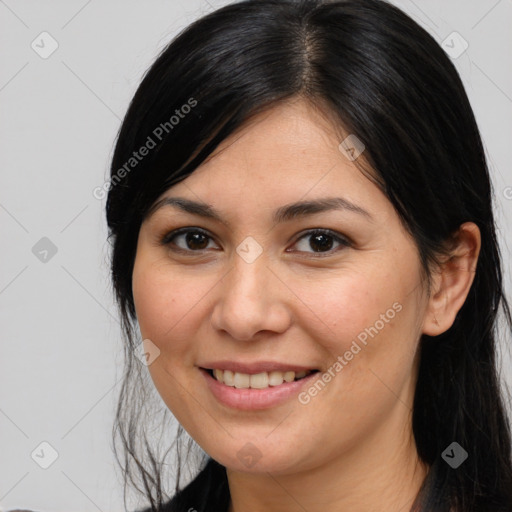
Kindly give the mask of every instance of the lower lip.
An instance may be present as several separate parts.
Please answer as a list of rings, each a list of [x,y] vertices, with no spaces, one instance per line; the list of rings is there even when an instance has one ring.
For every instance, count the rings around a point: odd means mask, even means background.
[[[311,381],[318,377],[318,372],[313,373],[299,380],[290,382],[284,382],[280,385],[263,389],[239,388],[228,386],[218,381],[214,378],[204,369],[200,369],[208,385],[210,390],[219,402],[229,407],[245,410],[261,410],[279,405],[298,394],[301,388],[308,385]]]

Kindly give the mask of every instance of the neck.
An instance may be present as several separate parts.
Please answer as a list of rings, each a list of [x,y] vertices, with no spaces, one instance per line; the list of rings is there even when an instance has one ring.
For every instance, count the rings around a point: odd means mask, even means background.
[[[227,474],[231,497],[229,512],[294,512],[298,511],[321,512],[328,510],[349,510],[353,512],[409,512],[428,470],[418,459],[416,447],[410,428],[406,437],[398,434],[405,431],[392,421],[386,433],[381,429],[370,439],[366,439],[364,446],[360,446],[333,458],[320,466],[300,472],[274,475],[270,473],[256,474],[237,472],[227,469]]]

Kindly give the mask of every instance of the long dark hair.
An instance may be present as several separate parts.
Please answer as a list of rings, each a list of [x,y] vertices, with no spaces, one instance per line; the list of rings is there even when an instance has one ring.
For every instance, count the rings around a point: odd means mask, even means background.
[[[504,296],[500,255],[493,216],[491,181],[478,128],[460,77],[451,61],[434,39],[403,12],[382,0],[248,0],[228,5],[192,23],[163,50],[142,80],[122,124],[113,155],[106,213],[112,247],[111,262],[112,281],[126,340],[124,376],[113,433],[115,452],[125,477],[125,492],[128,481],[151,501],[151,510],[227,510],[229,495],[225,469],[209,457],[199,458],[199,474],[191,473],[188,487],[180,485],[180,473],[185,466],[180,456],[184,430],[178,427],[177,481],[173,501],[164,508],[166,494],[162,486],[163,458],[150,447],[155,433],[147,433],[147,394],[148,379],[135,355],[138,335],[131,280],[139,229],[151,206],[163,192],[192,173],[224,139],[256,114],[292,97],[302,98],[319,107],[365,144],[365,161],[374,169],[381,187],[415,241],[427,277],[446,243],[461,224],[470,220],[480,228],[482,244],[473,285],[451,328],[437,337],[422,336],[420,343],[421,358],[413,411],[413,431],[420,459],[431,468],[412,509],[419,512],[512,511],[511,435],[497,369],[497,315],[501,307],[509,343],[512,323],[509,306]],[[469,453],[466,461],[455,470],[443,460],[442,453],[455,441]],[[123,461],[119,457],[114,441],[121,438]],[[167,409],[161,427],[169,428]],[[132,154],[145,146],[145,156]]]

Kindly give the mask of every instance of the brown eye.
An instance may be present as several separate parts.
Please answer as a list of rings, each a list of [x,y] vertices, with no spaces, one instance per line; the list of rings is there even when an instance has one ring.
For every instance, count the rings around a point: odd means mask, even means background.
[[[195,249],[201,250],[207,248],[208,244],[207,236],[202,233],[194,232],[191,232],[184,234],[185,238],[184,238],[187,248],[194,250]]]
[[[177,247],[177,249],[182,251],[197,252],[207,249],[211,238],[207,233],[202,230],[195,228],[183,228],[167,234],[162,240],[162,244],[167,245],[173,245]]]
[[[310,247],[312,247],[315,252],[321,252],[332,249],[333,243],[333,238],[323,233],[314,235],[310,235],[309,241]]]
[[[308,232],[301,236],[295,244],[296,246],[302,244],[302,248],[299,252],[326,253],[330,254],[337,251],[344,247],[350,246],[350,242],[340,235],[329,230],[321,230],[317,229]],[[338,243],[338,247],[332,248]],[[311,251],[307,249],[313,249]]]

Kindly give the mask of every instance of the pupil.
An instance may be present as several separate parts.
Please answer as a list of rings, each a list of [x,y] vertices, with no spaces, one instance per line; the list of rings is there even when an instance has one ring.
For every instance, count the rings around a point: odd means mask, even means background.
[[[194,233],[188,233],[186,237],[187,245],[192,249],[203,249],[207,246],[207,242],[206,237],[205,235],[201,233],[196,232]],[[197,244],[199,245],[199,247],[194,245]],[[201,238],[203,243],[201,245]]]
[[[330,250],[332,247],[332,238],[327,235],[323,234],[319,234],[317,235],[312,235],[312,240],[314,241],[310,243],[311,247],[316,251],[314,252],[319,252],[322,250]],[[319,249],[315,248],[315,245],[320,248]],[[322,241],[323,238],[323,243]]]

